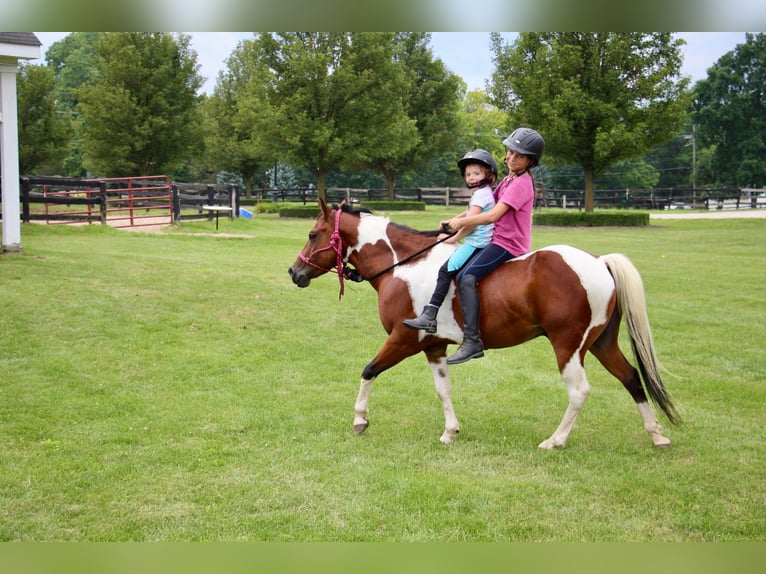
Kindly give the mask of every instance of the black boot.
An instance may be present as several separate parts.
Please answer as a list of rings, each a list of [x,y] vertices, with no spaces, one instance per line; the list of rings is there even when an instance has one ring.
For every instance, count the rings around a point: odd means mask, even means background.
[[[420,316],[415,319],[408,319],[403,321],[403,324],[408,327],[414,329],[424,330],[428,333],[435,333],[437,329],[437,323],[436,318],[439,308],[430,304],[425,306],[423,311]]]
[[[471,359],[483,357],[483,345],[480,338],[479,328],[480,306],[476,279],[471,275],[467,275],[459,282],[459,295],[463,314],[464,332],[464,338],[459,348],[452,356],[447,359],[447,364],[457,364],[465,362]]]

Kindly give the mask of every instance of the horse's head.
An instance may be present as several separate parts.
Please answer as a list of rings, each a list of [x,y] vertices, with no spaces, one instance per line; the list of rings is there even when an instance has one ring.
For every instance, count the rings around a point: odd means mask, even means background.
[[[342,281],[343,257],[343,247],[340,235],[340,219],[341,209],[330,209],[324,201],[320,199],[320,205],[321,211],[316,220],[314,227],[310,230],[307,241],[293,265],[287,270],[294,284],[301,288],[307,287],[312,279],[336,268]]]

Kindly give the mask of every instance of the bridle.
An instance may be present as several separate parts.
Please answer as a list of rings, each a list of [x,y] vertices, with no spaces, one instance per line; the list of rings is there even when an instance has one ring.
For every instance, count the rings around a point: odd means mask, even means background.
[[[306,257],[301,251],[298,256],[302,262],[320,271],[329,272],[336,267],[339,283],[339,301],[344,293],[344,278],[355,282],[372,281],[400,265],[404,264],[453,236],[457,232],[453,232],[431,244],[400,260],[369,277],[364,277],[355,269],[348,267],[343,258],[343,248],[340,233],[340,223],[341,209],[336,209],[334,230],[327,246],[314,250]],[[332,267],[326,268],[314,263],[311,259],[318,254],[332,249],[336,255],[336,264]]]
[[[344,295],[344,272],[348,269],[343,260],[342,247],[342,242],[339,231],[341,210],[336,209],[335,226],[328,245],[322,248],[312,251],[307,258],[301,251],[298,257],[306,264],[316,269],[326,272],[332,271],[332,267],[326,268],[316,264],[311,260],[314,256],[325,251],[332,250],[336,252],[336,263],[334,267],[337,268],[338,277],[340,286],[339,299]]]

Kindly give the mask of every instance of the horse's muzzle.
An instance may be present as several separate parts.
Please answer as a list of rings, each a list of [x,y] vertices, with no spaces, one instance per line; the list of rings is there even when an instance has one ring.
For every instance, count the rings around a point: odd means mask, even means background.
[[[304,288],[309,286],[311,278],[305,273],[299,273],[295,271],[292,266],[288,270],[288,274],[289,274],[294,284],[300,288]]]

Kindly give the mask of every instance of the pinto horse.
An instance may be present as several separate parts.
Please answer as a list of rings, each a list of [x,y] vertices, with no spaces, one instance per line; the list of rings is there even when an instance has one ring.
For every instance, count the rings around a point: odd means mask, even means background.
[[[638,271],[624,255],[614,254],[597,257],[571,246],[556,245],[539,249],[507,262],[479,283],[481,306],[480,330],[485,348],[501,348],[519,345],[542,335],[549,339],[568,392],[568,405],[558,429],[538,447],[545,449],[564,447],[590,390],[583,359],[589,350],[630,393],[655,447],[667,447],[670,443],[647,401],[647,394],[672,424],[679,416],[661,379],[647,314],[643,284]],[[288,270],[294,284],[301,288],[308,287],[312,279],[336,269],[343,295],[344,279],[367,280],[377,292],[379,317],[388,337],[382,348],[362,372],[353,425],[355,433],[362,434],[368,427],[368,405],[373,381],[384,371],[420,351],[427,356],[445,418],[445,429],[439,440],[448,445],[459,433],[459,424],[452,405],[450,377],[446,359],[447,345],[462,341],[461,311],[454,284],[439,312],[437,333],[431,334],[406,328],[401,321],[416,316],[431,297],[439,268],[456,247],[437,240],[438,232],[419,232],[368,212],[352,210],[348,205],[330,208],[320,200],[321,211],[298,258]],[[629,363],[618,345],[618,333],[624,315],[638,370]]]

